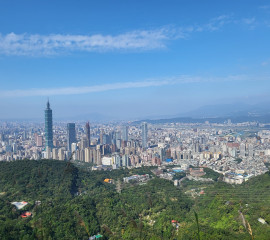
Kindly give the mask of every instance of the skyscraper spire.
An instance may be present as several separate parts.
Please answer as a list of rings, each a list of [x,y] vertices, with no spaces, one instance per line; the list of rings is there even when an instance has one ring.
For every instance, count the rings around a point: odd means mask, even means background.
[[[47,109],[50,109],[50,106],[49,99],[48,97],[47,104]]]

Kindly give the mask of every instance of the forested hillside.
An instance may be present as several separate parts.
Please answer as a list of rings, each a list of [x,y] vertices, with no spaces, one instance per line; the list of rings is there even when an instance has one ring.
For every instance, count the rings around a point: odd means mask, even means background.
[[[252,239],[247,226],[249,223],[254,239],[266,239],[270,234],[269,225],[260,223],[257,219],[262,218],[270,223],[270,204],[269,197],[270,177],[268,173],[253,179],[240,186],[232,186],[219,181],[203,183],[185,180],[180,187],[175,187],[171,181],[156,178],[147,167],[129,170],[125,169],[109,171],[88,171],[78,168],[71,163],[58,161],[44,160],[40,161],[28,161],[0,162],[0,239],[86,239],[99,233],[104,237],[100,239],[184,239],[212,239]],[[123,177],[135,174],[146,174],[150,174],[150,180],[145,183],[123,183]],[[29,202],[24,208],[18,209],[10,203],[22,201]],[[25,218],[20,215],[27,211],[33,215]],[[112,183],[103,182],[105,178],[113,179]],[[198,214],[198,224],[196,223],[194,211]]]

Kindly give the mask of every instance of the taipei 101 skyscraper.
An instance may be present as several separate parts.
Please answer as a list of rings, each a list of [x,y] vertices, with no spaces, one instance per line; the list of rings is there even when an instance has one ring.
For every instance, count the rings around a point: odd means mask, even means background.
[[[45,110],[45,144],[46,150],[49,146],[49,148],[53,148],[53,138],[52,121],[52,109],[51,111],[50,106],[49,99],[47,103],[47,108]]]

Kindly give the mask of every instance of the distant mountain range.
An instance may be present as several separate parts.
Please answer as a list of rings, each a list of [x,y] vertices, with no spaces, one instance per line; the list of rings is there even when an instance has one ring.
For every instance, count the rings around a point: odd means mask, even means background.
[[[213,118],[217,117],[248,116],[260,116],[270,114],[270,102],[269,104],[263,103],[265,104],[261,104],[251,105],[242,103],[239,103],[235,104],[226,104],[210,105],[204,106],[192,111],[183,114],[179,114],[179,116],[184,116],[195,117],[204,118],[209,117]]]
[[[135,123],[139,123],[144,121],[152,123],[166,123],[170,122],[175,123],[173,122],[194,123],[202,123],[208,121],[211,123],[222,123],[230,119],[234,123],[250,121],[256,121],[262,123],[270,123],[270,103],[263,103],[251,105],[242,103],[235,104],[225,104],[209,105],[198,108],[198,109],[172,116],[163,116],[159,118],[157,117],[150,118],[138,121]]]

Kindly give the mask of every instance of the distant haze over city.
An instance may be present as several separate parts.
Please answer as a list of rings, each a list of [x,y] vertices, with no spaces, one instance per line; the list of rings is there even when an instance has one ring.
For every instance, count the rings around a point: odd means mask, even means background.
[[[69,113],[71,112],[66,105],[63,109],[58,106],[53,106],[54,114],[54,121],[85,121],[89,119],[93,122],[97,123],[99,122],[126,121],[137,121],[165,119],[169,120],[179,119],[179,122],[186,118],[194,119],[203,119],[198,122],[200,122],[204,119],[209,118],[217,119],[217,122],[220,122],[220,119],[232,118],[235,122],[248,121],[257,121],[270,122],[270,110],[268,106],[270,106],[266,101],[265,103],[253,104],[254,105],[237,103],[233,104],[225,104],[207,105],[193,109],[188,110],[190,111],[166,114],[166,109],[158,114],[152,114],[147,113],[139,115],[124,115],[120,113],[119,114],[108,112],[104,113],[96,112],[88,112],[83,113],[74,111],[71,111],[75,114],[73,115]],[[44,122],[43,115],[45,107],[44,103],[41,108],[42,109],[37,109],[33,115],[25,116],[12,116],[2,115],[1,121],[31,121]],[[38,112],[40,115],[36,116]]]

